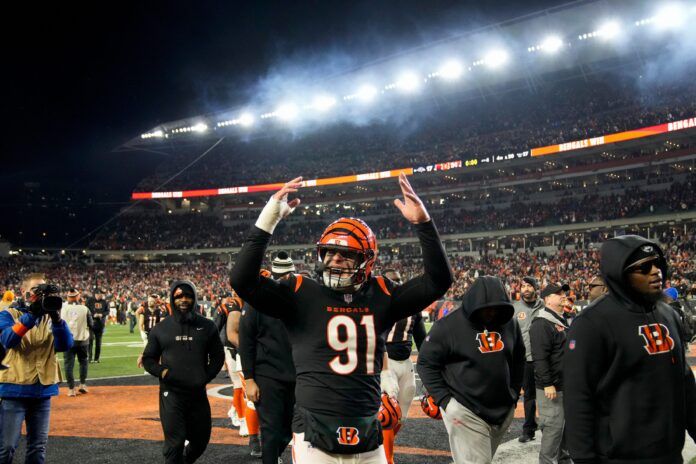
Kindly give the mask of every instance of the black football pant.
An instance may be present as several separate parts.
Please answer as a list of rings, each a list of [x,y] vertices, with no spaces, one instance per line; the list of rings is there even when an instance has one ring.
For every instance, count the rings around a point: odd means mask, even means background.
[[[211,410],[205,389],[196,393],[175,393],[161,386],[160,391],[160,418],[164,434],[164,442],[163,453],[166,464],[187,464],[195,462],[204,452],[208,444],[211,433]],[[185,446],[185,440],[189,440],[189,444]]]
[[[524,400],[524,409],[525,419],[523,425],[523,433],[532,436],[537,429],[536,414],[536,390],[534,376],[534,367],[533,362],[526,361],[525,364],[523,380]]]
[[[89,360],[98,361],[100,357],[102,342],[103,328],[99,329],[90,331],[89,348]]]
[[[268,377],[257,375],[255,379],[260,391],[259,401],[255,403],[260,423],[262,450],[262,464],[277,464],[279,458],[287,447],[292,438],[292,429],[291,429],[295,399],[295,383],[279,381]]]

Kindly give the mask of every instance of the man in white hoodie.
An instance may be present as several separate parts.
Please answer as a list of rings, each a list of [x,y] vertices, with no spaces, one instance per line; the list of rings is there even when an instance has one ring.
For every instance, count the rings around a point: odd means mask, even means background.
[[[75,360],[75,357],[78,357],[80,382],[78,390],[83,394],[88,392],[86,381],[88,370],[89,340],[90,332],[93,322],[91,313],[87,307],[79,302],[79,293],[76,289],[72,288],[67,292],[67,302],[63,304],[61,313],[70,330],[73,335],[74,341],[72,348],[65,352],[64,359],[65,370],[68,383],[68,397],[75,397],[77,394],[75,387],[75,381],[73,373]]]

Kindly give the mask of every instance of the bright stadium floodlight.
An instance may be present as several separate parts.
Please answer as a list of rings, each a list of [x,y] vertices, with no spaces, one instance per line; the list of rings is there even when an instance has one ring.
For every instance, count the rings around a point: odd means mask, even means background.
[[[370,85],[362,85],[358,90],[356,94],[356,98],[363,102],[367,103],[373,101],[377,94],[377,89]]]
[[[662,7],[657,13],[654,18],[654,23],[657,28],[662,29],[674,29],[684,25],[687,13],[681,5],[677,4],[669,4]]]
[[[291,104],[284,104],[277,108],[275,112],[277,117],[282,120],[287,121],[291,121],[295,119],[299,113],[298,109],[295,105]]]
[[[243,113],[237,120],[238,124],[244,127],[250,127],[254,122],[254,116],[249,113]]]
[[[551,54],[555,53],[562,48],[563,44],[563,40],[557,36],[549,36],[542,42],[541,47],[544,52]]]
[[[200,133],[203,133],[207,131],[208,130],[208,126],[202,122],[190,127],[191,131],[192,131]]]
[[[420,86],[420,80],[416,74],[410,72],[406,72],[400,76],[396,83],[396,87],[400,90],[404,92],[413,92],[417,90]]]
[[[455,80],[459,78],[463,73],[463,68],[462,64],[454,60],[450,60],[443,65],[438,72],[439,76],[444,79],[449,80]]]
[[[313,99],[311,107],[319,112],[323,112],[327,111],[336,105],[336,100],[334,97],[327,95],[319,95]]]
[[[621,31],[621,27],[619,23],[615,21],[610,21],[603,24],[598,30],[596,35],[604,40],[609,40],[613,39],[617,37]]]
[[[498,50],[493,50],[486,54],[484,61],[487,67],[495,69],[500,67],[505,64],[509,60],[509,56],[507,52],[501,49],[496,49]]]

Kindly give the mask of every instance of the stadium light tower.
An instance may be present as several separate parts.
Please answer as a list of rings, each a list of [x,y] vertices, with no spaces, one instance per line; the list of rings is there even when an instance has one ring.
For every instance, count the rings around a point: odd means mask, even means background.
[[[244,127],[250,127],[254,122],[254,116],[249,113],[243,113],[237,120],[238,124]]]
[[[356,94],[357,99],[365,103],[369,103],[369,102],[373,101],[377,94],[377,90],[374,86],[368,85],[362,85],[358,90]]]
[[[292,121],[298,116],[299,112],[297,107],[293,104],[285,104],[278,107],[275,112],[276,116],[280,119],[284,121]]]
[[[542,42],[541,47],[544,52],[551,54],[555,53],[563,47],[563,41],[560,37],[556,36],[549,36]]]
[[[193,132],[202,133],[207,132],[208,128],[208,126],[204,123],[201,122],[192,126],[191,129]]]
[[[408,93],[416,92],[420,87],[421,81],[417,75],[411,72],[406,72],[400,76],[396,83],[396,87],[401,91]]]
[[[441,78],[448,80],[455,80],[460,78],[463,73],[463,67],[461,63],[455,60],[450,60],[445,63],[440,69],[438,73]]]
[[[608,21],[599,28],[596,35],[604,40],[611,40],[615,38],[620,34],[621,30],[621,25],[616,21]]]
[[[509,59],[508,53],[504,50],[500,49],[495,49],[486,54],[484,61],[485,65],[490,68],[495,69],[500,67],[507,63]]]
[[[313,100],[311,106],[314,109],[320,112],[325,112],[327,111],[336,105],[336,100],[334,97],[327,95],[317,95]]]
[[[682,5],[674,3],[676,4],[667,4],[660,9],[654,17],[655,26],[660,29],[673,29],[678,28],[684,25],[688,13]]]

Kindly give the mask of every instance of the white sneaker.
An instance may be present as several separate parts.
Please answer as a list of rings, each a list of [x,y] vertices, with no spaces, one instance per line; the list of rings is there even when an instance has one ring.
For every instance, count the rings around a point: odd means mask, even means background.
[[[230,419],[233,427],[237,428],[240,427],[240,421],[237,414],[236,409],[232,406],[228,412],[228,416]]]
[[[249,433],[247,425],[245,419],[240,419],[239,435],[242,437],[246,437],[249,436]]]
[[[79,387],[78,391],[83,394],[84,394],[88,393],[88,389],[86,385],[84,384],[80,384]]]
[[[70,388],[72,389],[68,389],[68,393],[67,396],[70,397],[76,397],[77,395],[75,388]]]

